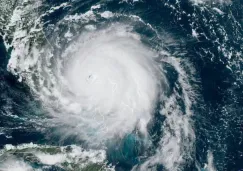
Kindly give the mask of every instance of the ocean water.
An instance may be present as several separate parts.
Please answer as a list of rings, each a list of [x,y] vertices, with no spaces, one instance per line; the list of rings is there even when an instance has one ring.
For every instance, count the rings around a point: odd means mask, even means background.
[[[0,0],[0,144],[0,171],[77,171],[81,170],[152,171],[238,171],[243,170],[243,147],[242,143],[243,131],[243,7],[243,0],[99,0]]]

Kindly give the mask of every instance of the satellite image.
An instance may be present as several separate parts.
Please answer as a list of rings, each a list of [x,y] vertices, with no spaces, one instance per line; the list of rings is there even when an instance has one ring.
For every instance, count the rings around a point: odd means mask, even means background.
[[[243,0],[0,0],[0,171],[243,171]]]

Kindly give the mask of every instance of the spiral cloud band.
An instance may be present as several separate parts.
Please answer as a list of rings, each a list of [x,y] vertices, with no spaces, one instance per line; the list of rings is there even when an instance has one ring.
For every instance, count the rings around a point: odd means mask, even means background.
[[[146,126],[150,119],[152,111],[160,90],[160,74],[158,64],[152,59],[155,54],[141,43],[138,35],[129,32],[129,27],[120,25],[108,28],[101,31],[86,33],[80,36],[76,43],[76,49],[72,53],[71,62],[67,62],[64,69],[65,71],[64,79],[69,91],[68,103],[65,108],[72,111],[76,117],[82,119],[82,123],[86,123],[89,129],[95,130],[96,136],[109,138],[115,135],[123,135],[132,131],[136,126],[146,135]],[[71,55],[65,52],[63,58],[66,58],[65,55]],[[74,49],[71,45],[68,50]]]
[[[50,23],[46,28],[39,17],[31,30],[31,35],[21,39],[25,31],[14,33],[12,46],[14,47],[8,65],[8,70],[26,83],[45,109],[44,121],[39,118],[35,123],[43,125],[48,129],[43,129],[48,138],[57,135],[60,141],[75,137],[78,142],[84,142],[86,148],[110,149],[114,143],[129,139],[130,134],[132,140],[136,139],[147,148],[142,155],[147,156],[146,161],[134,166],[134,170],[150,170],[158,164],[162,164],[167,170],[178,170],[186,161],[191,159],[195,138],[190,119],[192,102],[191,98],[194,94],[189,84],[188,75],[193,72],[188,63],[174,57],[163,47],[162,43],[168,43],[164,40],[165,34],[158,34],[157,30],[137,16],[114,13],[107,11],[99,12],[101,5],[91,7],[86,13],[67,15],[53,27]],[[44,13],[46,15],[69,4],[65,3]],[[151,149],[153,143],[158,143],[155,150],[148,155],[146,150]],[[122,21],[111,22],[118,18]],[[161,134],[158,138],[157,129]]]

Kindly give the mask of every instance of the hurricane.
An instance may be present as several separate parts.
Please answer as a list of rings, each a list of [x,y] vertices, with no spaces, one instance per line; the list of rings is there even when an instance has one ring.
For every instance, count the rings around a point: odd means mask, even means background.
[[[1,0],[0,5],[0,73],[0,171],[159,171],[239,171],[243,169],[242,160],[242,95],[243,13],[243,3],[239,0],[112,0]]]

